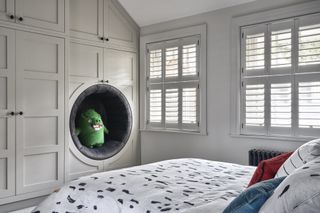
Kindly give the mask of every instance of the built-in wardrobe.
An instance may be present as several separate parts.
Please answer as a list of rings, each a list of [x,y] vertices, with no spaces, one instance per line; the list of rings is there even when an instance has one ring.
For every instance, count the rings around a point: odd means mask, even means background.
[[[6,204],[46,195],[57,189],[66,182],[82,175],[135,165],[140,161],[137,125],[138,121],[137,60],[137,50],[139,34],[139,28],[116,0],[0,0],[0,205]],[[117,88],[124,94],[131,104],[134,120],[130,141],[119,155],[107,161],[97,161],[91,160],[72,152],[69,128],[70,99],[77,89],[82,85],[94,83],[109,84]]]

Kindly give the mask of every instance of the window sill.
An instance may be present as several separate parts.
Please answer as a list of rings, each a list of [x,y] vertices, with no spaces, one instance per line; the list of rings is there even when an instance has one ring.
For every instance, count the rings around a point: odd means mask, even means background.
[[[199,132],[195,131],[181,130],[172,130],[156,129],[140,129],[140,132],[149,132],[166,133],[173,133],[184,134],[195,135],[202,136],[206,136],[209,134],[206,132]]]
[[[230,134],[231,137],[236,138],[241,138],[254,139],[271,140],[283,141],[300,142],[307,142],[311,140],[316,139],[316,137],[295,137],[277,136],[272,136],[254,135],[236,134]]]

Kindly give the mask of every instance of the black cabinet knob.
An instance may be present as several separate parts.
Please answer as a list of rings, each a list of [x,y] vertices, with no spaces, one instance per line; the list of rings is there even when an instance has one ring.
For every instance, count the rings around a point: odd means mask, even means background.
[[[103,41],[104,39],[104,37],[99,37],[99,39]]]
[[[19,17],[18,19],[19,21],[23,21],[24,20],[23,17]]]
[[[22,115],[23,115],[23,112],[21,111],[17,114]]]
[[[109,83],[109,80],[106,80],[105,83]]]
[[[16,114],[13,112],[8,113],[12,116],[14,116]]]
[[[106,41],[109,41],[109,38],[105,38]]]
[[[12,14],[8,16],[10,17],[9,18],[12,20],[16,17]]]

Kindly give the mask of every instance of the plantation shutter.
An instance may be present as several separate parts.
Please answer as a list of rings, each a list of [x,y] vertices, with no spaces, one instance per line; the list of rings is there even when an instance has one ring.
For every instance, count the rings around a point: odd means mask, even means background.
[[[199,82],[200,58],[200,53],[199,48],[200,40],[200,36],[193,36],[184,38],[149,44],[147,47],[147,92],[147,97],[148,101],[147,106],[147,128],[155,128],[173,130],[199,131],[200,115],[200,103],[199,92],[201,87]]]
[[[302,136],[320,136],[320,14],[309,15],[292,19],[260,24],[241,28],[241,112],[240,116],[241,124],[241,134],[265,135]]]

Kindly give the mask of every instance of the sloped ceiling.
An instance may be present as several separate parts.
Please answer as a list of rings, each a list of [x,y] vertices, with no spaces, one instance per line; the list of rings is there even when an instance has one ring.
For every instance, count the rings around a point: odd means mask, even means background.
[[[219,9],[233,6],[253,1],[256,0],[118,0],[140,27],[145,26],[185,17],[202,13]]]

